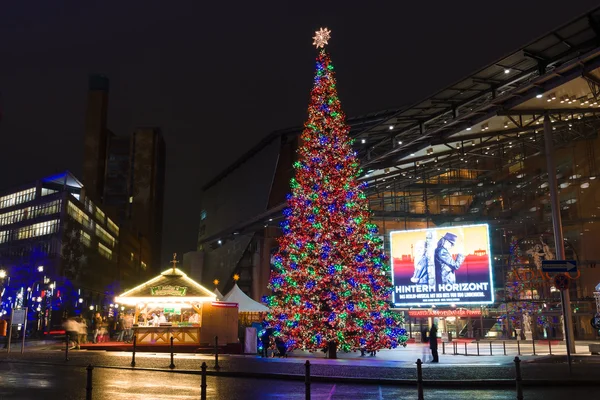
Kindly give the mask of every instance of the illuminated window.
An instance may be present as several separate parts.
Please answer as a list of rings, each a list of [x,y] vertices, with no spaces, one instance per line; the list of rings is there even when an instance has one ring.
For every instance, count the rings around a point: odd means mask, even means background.
[[[50,189],[46,188],[42,188],[41,191],[41,196],[46,196],[57,192],[57,190]]]
[[[107,223],[109,230],[110,230],[117,235],[119,234],[119,227],[109,218],[107,218]]]
[[[91,227],[91,222],[89,216],[83,211],[76,206],[71,202],[69,200],[68,204],[67,211],[70,216],[78,222],[86,227],[92,228]]]
[[[129,203],[133,203],[133,196],[130,196],[129,199]]]
[[[12,235],[13,239],[19,240],[42,236],[52,234],[58,231],[59,224],[59,220],[52,220],[27,226],[14,230]]]
[[[8,241],[9,239],[9,232],[11,231],[0,231],[0,243],[4,243]]]
[[[103,211],[96,207],[95,210],[95,214],[96,218],[102,222],[104,222],[105,217],[105,213]]]
[[[200,219],[202,220],[206,219],[207,215],[207,211],[206,210],[202,210],[201,213]]]
[[[81,230],[80,233],[80,240],[86,247],[90,247],[91,245],[91,236],[87,233],[85,231]]]
[[[4,208],[23,203],[31,201],[35,198],[36,190],[35,188],[31,188],[26,190],[15,193],[1,197],[0,198],[0,208]]]
[[[6,213],[0,214],[0,226],[8,225],[20,222],[25,220],[47,215],[58,214],[60,211],[62,200],[56,200],[51,202],[35,206],[27,207]]]
[[[142,269],[145,269],[143,270],[147,269],[147,264],[143,261],[141,261],[141,265]]]
[[[98,243],[98,250],[99,254],[106,258],[110,260],[112,259],[112,250],[111,250],[107,247],[101,243]]]
[[[130,261],[133,261],[135,257],[133,252],[131,252],[130,255]]]
[[[96,224],[96,230],[95,228],[96,235],[103,239],[105,241],[109,243],[111,247],[114,247],[116,242],[115,238],[111,235],[104,229],[100,226]]]

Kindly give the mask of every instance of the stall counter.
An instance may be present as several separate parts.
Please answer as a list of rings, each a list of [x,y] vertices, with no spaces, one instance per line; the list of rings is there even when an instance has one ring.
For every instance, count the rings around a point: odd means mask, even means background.
[[[174,345],[181,345],[200,344],[200,326],[161,326],[157,327],[153,326],[134,326],[133,328],[136,339],[137,345],[170,345],[170,341],[171,335],[174,339]]]

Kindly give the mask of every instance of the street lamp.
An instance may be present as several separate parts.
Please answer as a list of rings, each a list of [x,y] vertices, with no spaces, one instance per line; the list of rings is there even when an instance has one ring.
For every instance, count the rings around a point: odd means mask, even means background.
[[[42,265],[38,266],[37,270],[39,271],[37,272],[43,272],[44,270],[44,266],[40,266]]]
[[[1,269],[3,270],[0,270],[0,279],[2,279],[6,278],[6,274],[7,275],[5,270]]]

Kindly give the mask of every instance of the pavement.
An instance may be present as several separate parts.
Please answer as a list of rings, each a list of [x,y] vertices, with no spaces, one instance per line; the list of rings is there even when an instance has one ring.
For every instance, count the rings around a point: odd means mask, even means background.
[[[96,368],[92,372],[91,398],[95,400],[147,400],[178,399],[183,400],[200,398],[200,377],[196,375],[134,370],[120,370]],[[0,400],[77,400],[86,398],[86,389],[87,373],[85,368],[68,365],[61,368],[14,362],[0,362]],[[207,400],[240,400],[283,399],[298,400],[306,398],[304,382],[272,380],[259,380],[243,378],[231,378],[208,376],[207,381]],[[331,383],[313,383],[310,388],[312,400],[350,399],[357,400],[417,399],[417,387],[381,385],[366,385]],[[481,388],[473,389],[461,388],[447,389],[424,387],[424,399],[462,400],[471,398],[479,400],[493,400],[516,399],[515,387],[500,389]],[[563,400],[567,398],[590,398],[590,388],[584,387],[554,388],[536,387],[524,387],[524,400],[542,399],[547,400]]]
[[[323,353],[294,352],[287,358],[264,358],[248,355],[219,355],[219,373],[214,370],[214,356],[197,354],[174,354],[175,372],[198,374],[202,363],[206,362],[210,375],[270,379],[276,378],[294,380],[300,380],[304,378],[306,360],[310,360],[312,380],[342,383],[354,382],[404,385],[414,385],[416,378],[415,360],[426,356],[424,346],[410,345],[405,348],[379,351],[376,357],[360,357],[360,353],[339,353],[340,358],[335,360],[325,358]],[[446,387],[461,386],[480,387],[485,386],[514,387],[515,369],[514,360],[517,348],[507,347],[507,356],[503,355],[501,343],[497,352],[493,349],[492,356],[488,355],[440,355],[440,364],[424,363],[423,368],[423,377],[426,386],[441,386]],[[567,385],[578,384],[600,385],[600,356],[579,355],[575,357],[571,372],[565,362],[566,358],[557,347],[554,356],[544,355],[540,356],[524,355],[520,356],[522,374],[525,384],[531,386]],[[90,364],[97,367],[116,368],[129,371],[131,366],[132,353],[127,351],[119,352],[93,351],[86,350],[69,352],[69,361],[65,362],[64,350],[60,344],[41,344],[36,347],[26,347],[22,356],[18,347],[12,354],[0,353],[0,360],[13,364],[68,365],[81,368]],[[170,355],[163,353],[136,353],[136,370],[144,369],[149,371],[162,370],[169,371]]]

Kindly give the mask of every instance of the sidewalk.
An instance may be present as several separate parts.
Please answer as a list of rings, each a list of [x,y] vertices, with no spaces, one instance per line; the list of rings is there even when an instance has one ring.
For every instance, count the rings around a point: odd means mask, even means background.
[[[305,372],[304,362],[311,360],[311,376],[317,380],[364,382],[386,384],[414,384],[416,377],[415,361],[421,355],[415,350],[397,349],[378,352],[378,357],[360,357],[360,353],[348,353],[348,357],[335,360],[325,359],[323,353],[310,353],[298,352],[288,358],[261,358],[256,356],[224,355],[219,357],[220,372],[214,372],[214,356],[191,354],[174,354],[175,372],[199,373],[201,363],[206,362],[212,375],[247,377],[302,379]],[[440,364],[423,364],[423,380],[443,385],[514,385],[515,369],[513,356],[491,356],[471,357],[446,355],[440,357]],[[549,362],[537,362],[548,358],[524,356],[521,366],[523,378],[529,384],[547,385],[566,384],[600,384],[600,368],[590,368],[589,363],[600,363],[600,357],[577,357],[573,365],[573,374],[569,376],[567,364],[559,362],[562,357],[555,358]],[[132,352],[69,351],[69,362],[64,362],[64,350],[40,350],[16,354],[0,353],[0,360],[6,361],[84,367],[90,364],[98,367],[131,369]],[[170,354],[136,353],[136,369],[142,369],[169,371]]]

